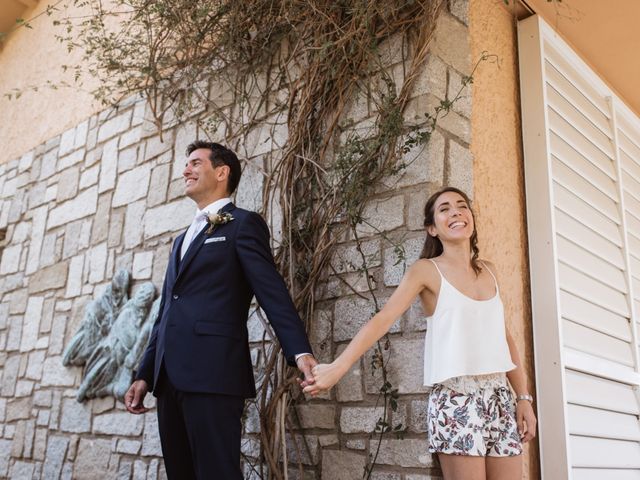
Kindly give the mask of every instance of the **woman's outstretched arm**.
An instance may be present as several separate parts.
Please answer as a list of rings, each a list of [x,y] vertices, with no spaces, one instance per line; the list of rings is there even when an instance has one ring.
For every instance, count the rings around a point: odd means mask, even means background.
[[[425,265],[425,261],[419,260],[411,266],[404,276],[401,282],[381,311],[374,316],[362,327],[343,352],[330,364],[321,364],[314,367],[313,372],[315,383],[304,388],[304,392],[312,395],[316,395],[323,390],[327,390],[337,383],[348,371],[355,362],[385,334],[389,331],[394,322],[409,308],[416,297],[426,286],[426,279],[431,269]]]

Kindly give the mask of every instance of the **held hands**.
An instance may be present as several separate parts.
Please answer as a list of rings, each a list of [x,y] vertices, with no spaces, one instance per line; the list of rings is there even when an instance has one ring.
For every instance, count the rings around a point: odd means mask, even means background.
[[[516,405],[516,416],[518,428],[522,442],[525,443],[533,439],[536,435],[536,426],[537,422],[531,402],[524,400],[519,400]]]
[[[315,382],[312,370],[318,363],[314,356],[310,354],[306,354],[297,358],[296,361],[298,368],[303,375],[302,379],[298,378],[298,383],[300,384],[301,388],[305,388],[306,386],[311,385]]]
[[[333,362],[330,364],[318,364],[313,368],[312,372],[315,382],[312,384],[304,386],[303,391],[308,394],[315,396],[324,391],[328,390],[338,382],[346,372],[344,372]]]
[[[140,414],[148,412],[149,408],[144,407],[143,401],[148,391],[148,386],[145,380],[140,379],[133,382],[124,397],[124,403],[128,412],[135,414]]]

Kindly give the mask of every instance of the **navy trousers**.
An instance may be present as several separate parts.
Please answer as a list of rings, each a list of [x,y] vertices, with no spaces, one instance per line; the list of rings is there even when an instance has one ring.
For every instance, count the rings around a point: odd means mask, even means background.
[[[244,407],[244,398],[237,396],[183,392],[178,390],[172,385],[163,367],[156,388],[158,421],[161,443],[167,476],[171,480],[243,480],[240,466],[241,420]]]

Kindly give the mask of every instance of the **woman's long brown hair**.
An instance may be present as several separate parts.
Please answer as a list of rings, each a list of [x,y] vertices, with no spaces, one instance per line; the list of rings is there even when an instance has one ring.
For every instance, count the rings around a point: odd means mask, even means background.
[[[454,187],[447,186],[442,188],[433,194],[427,201],[424,210],[424,224],[425,228],[434,225],[435,205],[438,198],[443,194],[449,192],[453,192],[458,194],[463,198],[470,210],[474,221],[474,228],[473,233],[470,239],[470,246],[472,255],[471,260],[471,265],[477,276],[482,271],[478,260],[479,256],[478,240],[474,213],[471,207],[471,201],[466,193]],[[438,237],[433,237],[427,232],[424,246],[420,258],[433,258],[443,254],[443,245]]]

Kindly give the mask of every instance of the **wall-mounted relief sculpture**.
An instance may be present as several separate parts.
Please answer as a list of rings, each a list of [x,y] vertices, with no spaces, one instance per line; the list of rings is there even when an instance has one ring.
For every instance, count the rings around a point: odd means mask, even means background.
[[[153,283],[147,282],[139,286],[135,294],[129,299],[128,294],[130,276],[126,270],[121,270],[116,273],[111,283],[100,296],[87,305],[82,323],[63,354],[63,365],[84,366],[83,377],[76,397],[79,403],[87,399],[112,395],[121,401],[132,380],[133,370],[138,363],[147,344],[160,304],[160,297],[154,302],[156,292]]]

